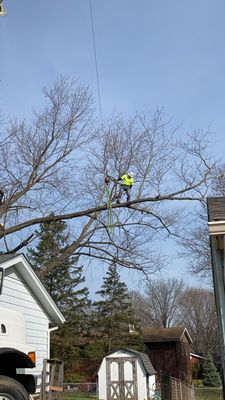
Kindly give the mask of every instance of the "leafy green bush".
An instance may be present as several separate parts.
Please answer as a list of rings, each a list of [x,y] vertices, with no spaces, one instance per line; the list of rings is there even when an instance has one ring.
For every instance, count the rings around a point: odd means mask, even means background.
[[[202,378],[202,364],[198,365],[193,365],[192,368],[192,378],[197,380]]]
[[[194,379],[192,382],[192,383],[195,388],[199,388],[203,387],[203,383],[202,379]]]

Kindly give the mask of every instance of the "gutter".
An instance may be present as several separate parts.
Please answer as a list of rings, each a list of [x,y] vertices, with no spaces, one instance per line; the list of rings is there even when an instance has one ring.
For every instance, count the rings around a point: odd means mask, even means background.
[[[54,326],[56,327],[49,328],[48,331],[47,336],[48,334],[48,345],[47,358],[50,359],[50,338],[51,332],[52,332],[58,329],[58,326]]]

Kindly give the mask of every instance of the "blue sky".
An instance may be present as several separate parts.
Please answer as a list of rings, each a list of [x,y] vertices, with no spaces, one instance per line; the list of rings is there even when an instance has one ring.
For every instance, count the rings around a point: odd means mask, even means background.
[[[184,133],[193,128],[207,129],[210,125],[214,136],[215,145],[213,149],[216,157],[223,159],[225,148],[224,132],[225,127],[225,3],[221,0],[187,0],[92,0],[95,33],[103,117],[111,115],[115,110],[129,115],[136,111],[147,112],[163,106],[169,116],[173,118],[174,124],[183,124],[181,129]],[[18,0],[3,0],[8,15],[0,18],[1,70],[0,83],[0,109],[7,115],[30,118],[32,108],[42,107],[43,98],[41,92],[42,86],[48,86],[60,75],[67,74],[79,80],[84,85],[88,85],[97,99],[97,89],[93,48],[89,0]]]
[[[147,0],[92,0],[103,116],[109,116],[115,109],[129,114],[137,110],[146,111],[163,106],[176,123],[183,123],[186,129],[193,127],[207,128],[210,124],[220,140],[225,123],[224,109],[225,95],[225,53],[224,48],[225,26],[224,22],[225,6],[224,1],[194,0],[185,1]],[[3,0],[8,15],[0,19],[1,60],[0,105],[4,112],[23,116],[30,115],[31,107],[40,107],[42,100],[41,89],[44,85],[48,85],[60,74],[69,74],[85,85],[89,85],[96,95],[96,81],[89,4],[89,0],[29,0]]]

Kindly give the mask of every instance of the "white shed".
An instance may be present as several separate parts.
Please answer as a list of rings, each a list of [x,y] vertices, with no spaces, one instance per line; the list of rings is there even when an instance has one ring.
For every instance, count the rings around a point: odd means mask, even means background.
[[[16,312],[22,314],[25,321],[26,339],[26,344],[33,348],[36,353],[36,367],[32,370],[32,374],[37,375],[37,384],[40,385],[42,368],[43,364],[43,359],[50,357],[50,332],[65,321],[63,316],[42,284],[24,255],[0,255],[0,267],[3,271],[4,275],[2,291],[0,295],[0,318],[5,316],[5,310],[9,310],[9,316]]]
[[[155,390],[155,375],[156,373],[147,354],[142,353],[135,350],[121,348],[105,356],[98,371],[98,394],[100,400],[147,400],[153,397]]]

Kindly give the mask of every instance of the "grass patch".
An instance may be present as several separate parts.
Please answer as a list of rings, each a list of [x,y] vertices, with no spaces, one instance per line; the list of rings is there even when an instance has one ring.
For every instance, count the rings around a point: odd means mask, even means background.
[[[90,400],[90,398],[88,397],[83,397],[77,396],[71,393],[72,394],[66,394],[63,396],[63,400]]]
[[[195,400],[222,400],[223,396],[223,394],[222,389],[214,388],[195,388]]]
[[[82,395],[81,393],[77,393],[77,394],[73,392],[65,392],[63,398],[63,400],[97,400],[97,396],[94,396],[90,394],[90,396],[85,393]]]
[[[195,391],[195,400],[222,400],[223,398],[223,394],[222,389],[212,388],[196,388]],[[76,394],[72,392],[65,392],[63,398],[63,400],[97,400],[97,397],[92,395],[88,396],[85,392],[84,395],[80,394],[81,393]]]

